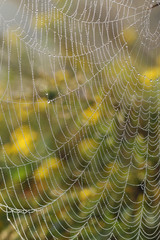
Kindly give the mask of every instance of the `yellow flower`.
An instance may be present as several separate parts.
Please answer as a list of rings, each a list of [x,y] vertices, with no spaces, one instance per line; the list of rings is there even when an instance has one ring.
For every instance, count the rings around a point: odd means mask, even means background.
[[[61,83],[63,81],[68,79],[69,77],[69,72],[65,70],[65,72],[60,70],[61,71],[57,71],[55,74],[56,80],[57,83]]]
[[[99,104],[103,101],[102,100],[101,96],[97,95],[96,94],[95,99],[97,104]]]
[[[50,14],[46,13],[37,14],[33,19],[33,22],[32,22],[34,26],[36,25],[38,29],[43,28],[46,26],[49,26],[51,24],[56,23],[61,20],[63,21],[63,15],[59,12],[55,12],[54,17]]]
[[[128,45],[131,45],[136,41],[137,37],[138,36],[136,31],[135,28],[131,27],[129,28],[127,28],[123,30],[123,34],[124,38]]]
[[[106,166],[105,170],[109,173],[115,174],[118,170],[119,168],[118,169],[118,164],[116,163],[110,163]]]
[[[81,119],[85,122],[89,121],[88,122],[88,124],[95,124],[98,120],[100,116],[100,111],[102,99],[99,95],[97,95],[94,97],[96,102],[94,104],[92,107],[88,107],[88,108],[84,110],[83,115],[83,119]]]
[[[90,152],[91,150],[91,152],[95,150],[97,145],[93,139],[88,139],[90,138],[82,140],[78,146],[79,149],[82,154],[86,154]]]
[[[35,103],[35,110],[37,111],[40,110],[38,111],[43,111],[47,108],[48,104],[48,100],[44,98],[40,99],[38,99]]]
[[[80,191],[79,196],[80,200],[83,201],[90,197],[94,196],[94,194],[93,189],[89,188],[84,188],[84,189]]]
[[[22,101],[18,104],[17,102],[15,105],[15,110],[18,117],[20,119],[23,121],[26,121],[27,120],[29,115],[33,110],[33,109],[32,105],[27,103],[28,102]]]
[[[67,81],[68,81],[70,76],[69,72],[66,70],[64,71],[60,70],[56,72],[55,71],[55,76],[52,80],[51,78],[51,82],[52,86],[54,89],[55,90],[57,86],[61,86],[66,83],[64,82]]]
[[[52,16],[45,14],[40,14],[36,15],[33,19],[33,25],[36,25],[38,29],[41,28],[42,28],[49,24],[50,21],[51,23],[50,17]]]
[[[95,108],[87,108],[83,113],[83,120],[88,121],[88,124],[95,124],[98,120],[100,115],[99,111],[94,109]]]
[[[19,42],[20,36],[20,32],[16,31],[12,31],[12,29],[10,29],[9,36],[9,40],[12,41],[12,45],[15,46],[17,46],[15,45]],[[8,36],[9,35],[6,35],[6,39]]]
[[[27,155],[31,150],[33,146],[33,141],[35,141],[37,137],[37,133],[34,131],[32,129],[32,132],[28,126],[21,126],[23,127],[16,129],[13,133],[12,131],[11,139],[11,143],[5,144],[4,147],[7,153],[10,154],[18,154],[18,152],[22,152],[22,153]]]
[[[60,162],[59,159],[55,158],[49,158],[49,159],[44,162],[46,163],[42,163],[40,167],[39,168],[35,170],[34,175],[36,180],[39,180],[45,178],[49,176],[50,170],[54,170],[58,168],[60,166]]]
[[[146,86],[150,86],[152,85],[152,81],[154,81],[160,77],[160,67],[154,67],[148,70],[143,73],[143,77],[142,75],[140,79]]]

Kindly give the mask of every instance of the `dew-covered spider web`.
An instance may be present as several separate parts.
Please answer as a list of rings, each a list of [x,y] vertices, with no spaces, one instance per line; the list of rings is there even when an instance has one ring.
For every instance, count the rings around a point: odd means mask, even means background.
[[[160,10],[159,1],[140,0],[11,0],[0,0],[0,7],[0,150],[0,212],[1,216],[0,225],[0,239],[55,240],[77,239],[81,240],[96,240],[149,239],[157,240],[160,236],[160,95]]]

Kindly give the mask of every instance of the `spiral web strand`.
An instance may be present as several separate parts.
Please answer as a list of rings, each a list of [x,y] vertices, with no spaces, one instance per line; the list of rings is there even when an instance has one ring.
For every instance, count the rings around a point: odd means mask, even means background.
[[[109,239],[113,240],[130,239],[158,239],[160,235],[160,213],[159,203],[160,195],[159,170],[160,142],[159,138],[160,130],[160,81],[160,42],[159,7],[151,8],[159,1],[108,0],[26,0],[12,1],[2,0],[0,4],[0,19],[1,33],[0,37],[1,53],[0,65],[1,73],[0,104],[1,110],[0,123],[0,178],[1,182],[0,193],[0,204],[1,212],[5,212],[9,225],[10,238],[5,237],[5,230],[0,235],[2,239]],[[10,5],[9,14],[4,14]]]

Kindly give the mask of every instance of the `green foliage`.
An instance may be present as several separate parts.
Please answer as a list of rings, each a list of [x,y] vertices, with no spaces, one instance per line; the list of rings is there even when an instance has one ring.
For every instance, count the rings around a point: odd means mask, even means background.
[[[59,71],[59,65],[53,77],[50,71],[44,76],[36,61],[34,78],[38,93],[34,98],[34,104],[29,100],[33,100],[31,89],[28,90],[27,98],[18,102],[19,97],[19,86],[15,93],[15,103],[1,103],[3,113],[0,119],[0,130],[3,143],[0,150],[0,161],[2,166],[9,166],[5,170],[1,169],[1,196],[2,210],[7,210],[3,207],[7,204],[12,209],[19,209],[14,211],[7,209],[10,222],[17,220],[17,227],[23,226],[22,238],[26,235],[28,239],[38,239],[38,234],[42,239],[53,239],[52,234],[59,239],[65,239],[75,237],[79,239],[114,239],[123,240],[121,236],[137,239],[139,233],[144,229],[149,234],[153,234],[156,230],[153,224],[156,220],[154,209],[158,201],[158,190],[152,195],[153,190],[150,181],[158,184],[158,179],[149,179],[158,171],[154,167],[158,161],[157,156],[159,142],[153,146],[151,141],[146,141],[147,137],[153,140],[159,139],[158,135],[159,127],[158,123],[159,113],[157,109],[157,98],[151,94],[149,89],[155,85],[150,83],[145,90],[141,79],[136,79],[129,63],[122,56],[106,66],[97,77],[98,83],[86,83],[86,88],[80,87],[86,82],[82,73],[82,63],[85,64],[85,70],[88,77],[93,76],[95,70],[91,71],[90,65],[85,58],[77,60],[77,72],[75,76],[72,70],[70,60],[67,61],[65,71]],[[1,211],[0,227],[1,231],[1,239],[20,239],[7,222],[5,214]],[[11,64],[10,79],[14,87],[18,80],[19,68],[14,60],[15,52]],[[22,69],[25,79],[25,87],[33,77],[28,70],[29,64],[23,48],[22,51],[23,60],[27,64]],[[143,217],[144,223],[149,224],[150,228],[146,229],[145,225],[139,227],[139,232],[135,232]],[[147,199],[145,191],[145,185],[150,190],[146,193],[151,195],[151,202]],[[152,112],[148,112],[149,106],[147,99],[151,99]],[[80,86],[76,86],[75,79],[77,75]],[[143,215],[148,210],[150,214],[146,219]],[[142,107],[147,112],[139,116]],[[44,24],[45,28],[51,19],[46,19]],[[72,91],[78,88],[79,90],[67,92],[69,84]],[[127,95],[135,90],[137,94]],[[38,212],[32,210],[42,207]],[[6,118],[8,119],[8,127],[5,123]],[[44,220],[45,218],[48,224],[48,229]],[[144,91],[144,96],[138,95]],[[44,158],[49,153],[50,158]],[[41,29],[41,20],[38,24]],[[154,128],[155,135],[151,134]],[[47,147],[44,149],[44,141]],[[92,93],[99,93],[97,96]]]

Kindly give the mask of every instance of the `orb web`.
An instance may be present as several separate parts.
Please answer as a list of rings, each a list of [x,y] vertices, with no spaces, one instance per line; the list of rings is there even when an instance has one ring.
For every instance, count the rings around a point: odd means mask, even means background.
[[[0,118],[0,177],[1,181],[0,194],[0,209],[5,213],[9,223],[7,230],[12,239],[109,239],[113,240],[128,239],[158,239],[160,234],[159,217],[159,167],[160,145],[159,135],[160,121],[160,98],[159,94],[160,86],[160,29],[159,18],[160,6],[152,8],[159,1],[107,0],[33,0],[21,0],[13,2],[5,0],[0,2],[0,34],[1,56],[0,61],[1,77],[0,100],[1,113]],[[2,239],[7,239],[5,229],[0,235]]]

